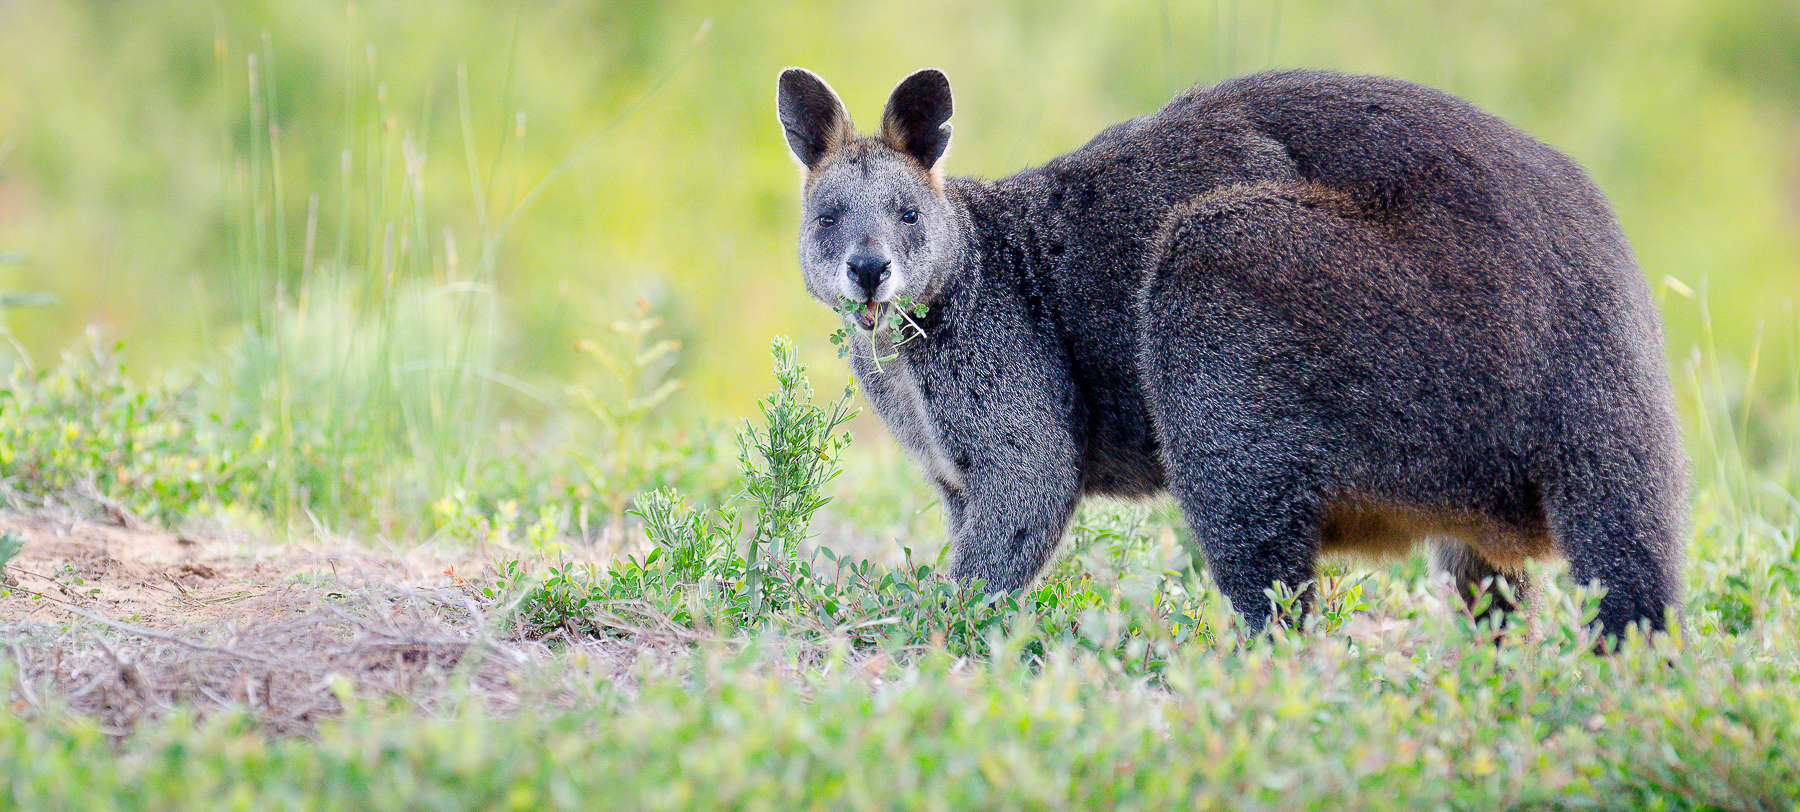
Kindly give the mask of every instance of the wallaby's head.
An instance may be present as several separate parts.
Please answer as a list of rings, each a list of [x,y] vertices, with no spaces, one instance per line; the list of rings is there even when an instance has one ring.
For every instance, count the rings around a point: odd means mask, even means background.
[[[928,304],[961,256],[959,218],[945,196],[940,161],[950,141],[952,105],[949,82],[942,72],[928,68],[909,75],[891,92],[877,135],[859,138],[839,96],[815,73],[792,67],[780,74],[777,111],[790,149],[803,168],[802,221],[798,252],[808,292],[832,306],[859,303],[868,305],[849,317],[861,330],[874,329],[884,309],[901,296]]]

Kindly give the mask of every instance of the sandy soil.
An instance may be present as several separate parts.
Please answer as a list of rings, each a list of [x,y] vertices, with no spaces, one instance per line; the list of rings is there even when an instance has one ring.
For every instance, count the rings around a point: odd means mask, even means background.
[[[568,704],[568,685],[627,680],[642,655],[676,650],[682,643],[651,638],[528,640],[509,632],[493,602],[476,586],[494,580],[483,558],[473,553],[448,554],[424,548],[386,553],[321,544],[265,543],[224,533],[186,535],[152,527],[122,512],[39,511],[0,513],[0,530],[26,542],[0,578],[0,663],[8,680],[6,701],[19,713],[75,712],[95,715],[110,732],[123,734],[142,721],[184,708],[206,713],[224,709],[243,711],[273,732],[306,735],[319,720],[338,714],[347,696],[396,700],[427,711],[447,696],[456,675],[477,698],[502,713],[537,704]],[[559,679],[574,667],[583,670],[583,679]]]
[[[134,520],[110,524],[73,516],[39,512],[32,514],[0,514],[0,531],[24,538],[24,549],[5,567],[11,594],[0,597],[0,623],[18,623],[47,613],[54,616],[75,608],[155,629],[179,629],[219,621],[278,616],[305,607],[295,606],[295,592],[352,574],[414,589],[450,589],[463,574],[479,574],[485,565],[478,557],[431,555],[421,550],[387,557],[361,550],[319,546],[252,544],[245,539],[172,533]]]

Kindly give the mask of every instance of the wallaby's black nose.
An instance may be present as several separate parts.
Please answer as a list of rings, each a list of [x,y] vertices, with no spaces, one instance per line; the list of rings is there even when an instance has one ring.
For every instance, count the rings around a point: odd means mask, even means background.
[[[856,255],[849,258],[846,262],[848,276],[864,293],[865,300],[872,300],[878,287],[890,276],[890,260],[866,255]]]

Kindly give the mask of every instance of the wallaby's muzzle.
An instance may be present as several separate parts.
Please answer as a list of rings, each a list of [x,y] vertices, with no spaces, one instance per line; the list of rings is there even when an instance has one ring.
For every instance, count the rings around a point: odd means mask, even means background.
[[[887,259],[870,255],[853,255],[846,260],[846,272],[854,285],[864,293],[862,297],[865,301],[875,299],[877,290],[891,275],[891,262]]]

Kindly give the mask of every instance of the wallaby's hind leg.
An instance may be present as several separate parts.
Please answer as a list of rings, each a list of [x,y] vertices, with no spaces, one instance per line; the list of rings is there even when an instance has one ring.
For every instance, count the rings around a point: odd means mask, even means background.
[[[1244,460],[1221,459],[1214,463],[1171,468],[1171,488],[1187,519],[1213,579],[1252,632],[1264,629],[1276,610],[1266,592],[1277,583],[1301,595],[1294,614],[1303,615],[1313,603],[1317,561],[1316,521],[1311,507],[1296,495],[1282,492],[1277,478],[1263,478],[1263,482],[1246,482]],[[1208,476],[1204,472],[1231,473],[1227,476]],[[1284,622],[1298,619],[1284,616]]]
[[[1622,635],[1627,627],[1647,620],[1652,630],[1666,630],[1666,611],[1679,608],[1682,548],[1678,485],[1655,481],[1658,471],[1634,470],[1622,481],[1607,482],[1598,477],[1599,468],[1587,468],[1554,487],[1546,495],[1546,512],[1553,536],[1569,562],[1570,574],[1575,584],[1597,583],[1607,591],[1600,601],[1596,624],[1606,636]]]
[[[1182,509],[1213,580],[1252,632],[1264,629],[1276,610],[1265,591],[1279,584],[1301,595],[1292,613],[1302,616],[1312,606],[1320,542],[1318,493],[1329,491],[1312,467],[1318,452],[1295,440],[1304,434],[1298,427],[1264,411],[1210,396],[1190,365],[1169,362],[1149,365],[1144,382],[1154,410],[1169,489]],[[1164,352],[1169,346],[1151,339],[1145,352]]]
[[[1302,607],[1309,606],[1319,550],[1321,502],[1335,493],[1334,456],[1340,453],[1324,438],[1318,417],[1304,405],[1315,395],[1298,390],[1310,384],[1310,354],[1326,346],[1295,332],[1287,303],[1266,301],[1280,286],[1270,280],[1316,276],[1307,264],[1311,256],[1338,256],[1344,223],[1312,210],[1281,190],[1259,189],[1236,196],[1209,198],[1171,220],[1157,267],[1140,293],[1139,367],[1145,402],[1156,426],[1166,480],[1183,510],[1214,580],[1251,630],[1265,627],[1274,609],[1264,592],[1277,582],[1302,594]]]
[[[1429,540],[1430,559],[1435,570],[1448,576],[1466,606],[1473,610],[1484,594],[1491,599],[1479,619],[1498,621],[1506,615],[1530,610],[1535,601],[1534,586],[1522,572],[1502,571],[1477,554],[1469,545],[1457,539],[1442,537]],[[1510,588],[1511,598],[1498,586],[1502,577]]]

